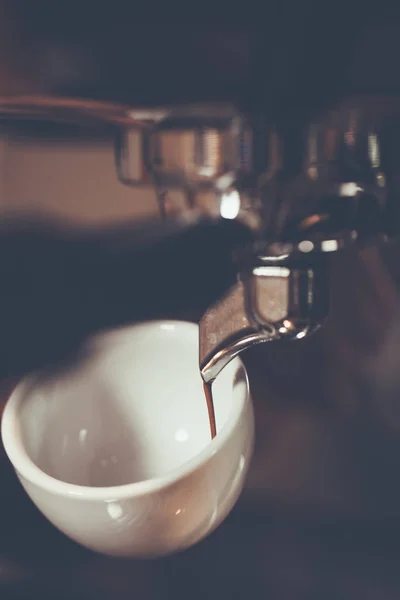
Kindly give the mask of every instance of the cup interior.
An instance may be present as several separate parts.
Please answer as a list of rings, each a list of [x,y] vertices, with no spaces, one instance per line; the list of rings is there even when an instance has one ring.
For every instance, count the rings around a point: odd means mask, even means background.
[[[153,322],[106,333],[91,340],[86,349],[85,359],[67,372],[35,380],[19,402],[17,416],[24,450],[35,465],[53,478],[75,485],[97,487],[117,486],[151,479],[165,475],[192,459],[211,443],[209,420],[198,364],[198,325],[181,322]],[[237,404],[243,401],[243,390],[238,388],[248,385],[241,362],[235,359],[223,371],[213,385],[217,432],[224,428]]]

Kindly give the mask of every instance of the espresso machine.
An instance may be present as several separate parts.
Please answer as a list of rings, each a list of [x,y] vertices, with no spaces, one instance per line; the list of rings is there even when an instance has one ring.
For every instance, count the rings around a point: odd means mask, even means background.
[[[62,59],[56,76],[50,62],[41,67],[40,94],[7,95],[0,102],[0,116],[5,137],[12,123],[59,123],[109,128],[115,141],[115,164],[120,181],[127,186],[153,185],[166,238],[202,222],[233,232],[227,236],[225,264],[220,268],[220,285],[208,285],[206,273],[211,263],[219,264],[214,251],[207,248],[207,236],[191,252],[205,272],[199,274],[197,286],[211,289],[200,322],[200,368],[204,381],[211,382],[232,357],[260,342],[278,340],[301,340],[319,329],[329,311],[329,272],[333,256],[347,247],[396,235],[397,201],[396,98],[357,95],[346,80],[348,65],[369,18],[376,24],[376,14],[364,11],[362,20],[354,6],[329,12],[330,28],[326,26],[326,12],[310,3],[274,8],[270,23],[257,24],[257,19],[235,19],[235,13],[223,25],[215,12],[212,27],[194,25],[194,20],[174,19],[172,8],[162,27],[154,23],[145,10],[136,15],[138,24],[123,20],[117,9],[111,23],[104,12],[97,15],[99,31],[119,31],[111,48],[103,49],[90,32],[91,10],[79,7],[79,19],[72,3],[67,13],[55,14],[45,1],[37,11],[24,6],[25,19],[42,42],[42,55],[57,55],[57,42],[62,44],[68,65],[68,31],[76,34],[75,50],[83,66],[75,66],[75,78],[62,80]],[[124,38],[133,25],[137,40],[133,47],[145,51],[145,58],[138,58]],[[137,73],[130,83],[124,74],[132,60]],[[168,70],[159,50],[163,46],[170,59]],[[155,295],[153,287],[147,282],[149,300]],[[196,266],[181,265],[185,271],[196,272]],[[140,236],[142,240],[151,229],[147,224]],[[139,227],[130,236],[137,240]],[[152,315],[133,314],[132,319]],[[287,7],[293,18],[285,18]]]
[[[395,24],[396,15],[379,8],[337,7],[333,10],[295,2],[272,10],[268,22],[259,15],[230,14],[232,24],[214,13],[212,29],[177,20],[171,32],[168,19],[157,25],[151,13],[136,25],[134,17],[116,20],[101,13],[98,37],[89,30],[93,12],[73,2],[57,16],[51,2],[42,2],[46,19],[26,5],[26,20],[55,57],[70,55],[71,67],[62,78],[62,61],[39,77],[39,84],[0,98],[0,122],[5,135],[60,126],[76,135],[77,127],[105,130],[112,139],[118,181],[133,191],[150,185],[157,196],[158,219],[100,231],[66,230],[4,220],[0,227],[1,257],[18,255],[18,246],[41,267],[37,294],[22,297],[11,268],[0,267],[4,304],[0,358],[8,376],[48,366],[55,357],[55,338],[62,352],[96,330],[158,315],[159,307],[181,317],[180,308],[193,302],[199,306],[189,317],[200,324],[199,368],[204,381],[210,384],[233,357],[265,347],[269,358],[291,347],[300,355],[320,333],[329,314],[332,294],[331,276],[358,252],[379,245],[395,262],[399,217],[399,99],[387,57],[395,57],[397,45],[384,47],[385,34],[367,33],[369,26]],[[327,573],[312,587],[313,575],[301,549],[302,529],[293,516],[283,516],[282,538],[269,523],[264,495],[252,517],[242,516],[207,545],[169,563],[153,567],[160,578],[175,580],[176,597],[185,597],[180,584],[182,565],[199,572],[197,597],[208,591],[203,582],[205,556],[228,556],[220,577],[215,566],[215,585],[224,585],[234,565],[248,576],[232,585],[231,592],[258,594],[262,586],[258,569],[267,553],[276,572],[271,577],[277,598],[295,597],[296,584],[306,597],[335,597]],[[369,455],[396,474],[398,442],[397,423],[393,409],[384,415],[392,430],[366,425],[361,449],[373,448],[363,465],[371,482],[390,502],[388,529],[396,536],[391,516],[398,497],[398,486],[386,487]],[[377,384],[380,409],[386,406],[382,385],[388,384],[388,402],[398,388],[395,352],[385,349],[372,378],[367,380],[367,393]],[[332,531],[332,548],[352,548],[345,532],[358,532],[359,522],[333,520],[322,532]],[[371,586],[350,577],[349,597],[371,593]],[[371,561],[381,564],[377,549],[385,534],[371,534]],[[305,535],[304,554],[315,565],[318,546]],[[345,589],[347,570],[339,566],[338,589]],[[353,444],[358,430],[351,418],[346,430]],[[110,581],[126,571],[110,565]],[[342,564],[327,541],[327,558]],[[249,555],[248,565],[235,544],[238,539]],[[103,44],[104,31],[115,30],[110,44]],[[348,74],[351,62],[359,79],[353,84]],[[174,67],[168,68],[162,54],[172,57]],[[291,376],[290,366],[283,362],[284,377]],[[334,451],[346,453],[334,437]],[[261,467],[268,475],[271,471],[263,457]],[[78,315],[75,332],[69,314]],[[62,308],[54,313],[49,308],[51,302]],[[278,541],[267,551],[267,539]],[[57,275],[61,263],[65,280]],[[117,306],[114,316],[105,309]],[[296,536],[288,534],[292,522]],[[142,55],[129,47],[143,48]],[[143,577],[138,566],[134,577]],[[261,369],[268,367],[262,355]],[[284,14],[289,5],[291,20]],[[49,532],[49,547],[55,547]]]
[[[169,238],[200,226],[217,230],[232,227],[229,243],[232,253],[226,260],[236,273],[236,282],[206,310],[200,321],[200,370],[205,383],[211,383],[228,362],[243,351],[259,343],[277,340],[302,340],[320,328],[329,312],[329,275],[332,256],[354,244],[365,245],[395,234],[392,217],[395,192],[391,188],[396,155],[392,140],[397,108],[396,103],[386,105],[379,116],[374,101],[360,105],[360,99],[299,119],[270,121],[263,113],[241,111],[232,104],[185,104],[181,106],[135,108],[111,103],[46,96],[16,96],[3,98],[0,104],[0,118],[8,123],[16,119],[71,123],[103,122],[115,128],[115,162],[119,179],[127,186],[154,185],[163,226],[157,225],[154,234],[148,224],[139,224],[131,234],[134,240],[140,230],[149,232],[157,244],[159,236]],[[213,255],[204,253],[204,264],[213,260]],[[201,255],[200,242],[193,252]],[[201,244],[208,244],[206,234]]]

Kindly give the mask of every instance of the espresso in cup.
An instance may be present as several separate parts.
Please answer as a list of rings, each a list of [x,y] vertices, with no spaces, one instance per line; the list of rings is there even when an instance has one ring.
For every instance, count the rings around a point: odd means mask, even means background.
[[[190,323],[165,321],[145,323],[105,333],[89,340],[81,361],[67,371],[30,377],[18,385],[5,407],[2,422],[2,436],[5,449],[25,490],[42,513],[59,529],[75,541],[93,550],[111,555],[144,557],[161,555],[185,549],[212,532],[227,515],[235,503],[243,487],[252,452],[254,433],[253,415],[246,372],[240,360],[236,357],[213,382],[212,393],[217,435],[212,439],[210,431],[210,419],[198,366],[198,326]]]

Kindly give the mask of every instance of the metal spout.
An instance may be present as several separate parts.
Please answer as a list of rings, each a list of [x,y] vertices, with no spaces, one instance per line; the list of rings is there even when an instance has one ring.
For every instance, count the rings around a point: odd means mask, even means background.
[[[200,322],[199,328],[200,336],[199,343],[201,376],[206,383],[212,382],[227,364],[236,356],[253,345],[274,339],[274,329],[257,330],[248,317],[245,305],[245,294],[243,282],[238,282],[222,299],[205,313]]]
[[[245,350],[260,343],[282,339],[299,340],[315,332],[323,323],[329,311],[329,287],[326,261],[317,260],[313,266],[296,257],[277,256],[276,258],[261,256],[253,266],[242,274],[241,278],[224,297],[206,312],[200,322],[200,369],[203,380],[208,383],[212,382],[230,361]]]

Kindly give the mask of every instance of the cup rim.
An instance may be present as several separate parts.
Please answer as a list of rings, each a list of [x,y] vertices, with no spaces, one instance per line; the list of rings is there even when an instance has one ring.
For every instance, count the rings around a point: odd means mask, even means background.
[[[204,449],[182,465],[173,469],[164,475],[141,481],[116,486],[102,487],[92,487],[68,483],[51,476],[38,467],[29,456],[25,448],[22,435],[22,431],[18,418],[19,410],[26,397],[28,391],[37,378],[38,374],[34,374],[24,378],[17,385],[7,401],[3,413],[1,421],[1,435],[5,451],[16,472],[29,482],[50,493],[65,497],[73,497],[85,500],[100,500],[108,501],[113,497],[120,499],[147,495],[172,485],[186,477],[208,463],[217,452],[227,443],[240,420],[247,404],[250,400],[250,393],[248,375],[243,363],[239,357],[235,357],[232,361],[242,368],[245,375],[246,391],[237,403],[233,405],[227,420],[219,433]],[[189,328],[198,330],[198,325],[187,321],[173,320],[152,320],[106,331],[93,338],[95,339],[114,332],[125,332],[145,326],[158,327],[162,325],[170,325]]]

